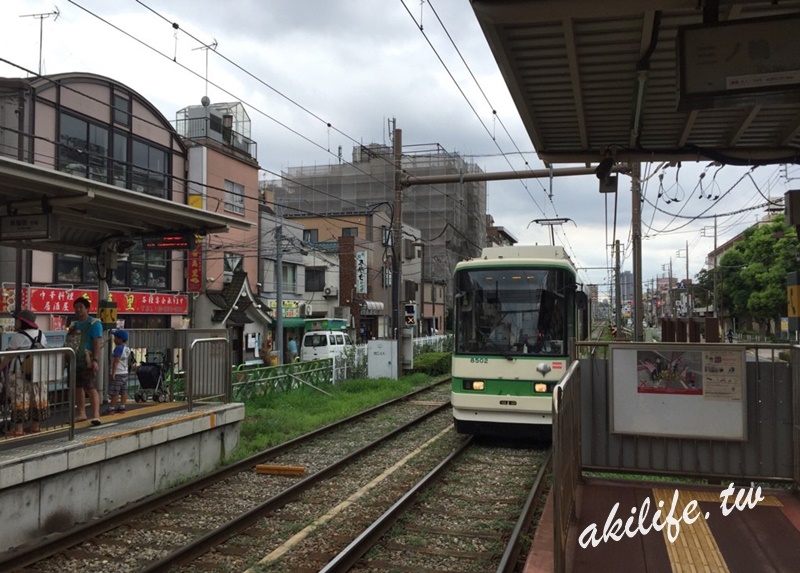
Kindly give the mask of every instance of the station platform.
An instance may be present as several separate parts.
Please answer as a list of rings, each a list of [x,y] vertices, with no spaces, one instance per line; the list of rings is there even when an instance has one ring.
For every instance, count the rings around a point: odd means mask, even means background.
[[[567,573],[629,572],[634,573],[680,573],[697,572],[720,573],[791,573],[800,571],[800,501],[788,491],[762,488],[757,502],[757,489],[748,485],[736,485],[726,499],[722,499],[728,486],[691,485],[587,478],[580,489],[581,509],[579,521],[571,527],[567,551]],[[541,518],[539,527],[526,563],[525,573],[552,573],[554,569],[553,548],[553,505],[550,497]],[[673,507],[672,516],[679,524],[657,530],[653,527],[653,517],[657,509],[662,511],[657,523],[663,524]],[[723,513],[723,500],[729,512]]]
[[[56,533],[145,497],[177,482],[199,476],[216,468],[238,443],[240,422],[244,419],[244,404],[195,403],[190,413],[186,402],[129,404],[126,413],[103,416],[101,425],[93,426],[87,421],[76,424],[74,439],[69,441],[66,427],[31,435],[11,438],[0,436],[0,553],[35,540],[45,534]]]

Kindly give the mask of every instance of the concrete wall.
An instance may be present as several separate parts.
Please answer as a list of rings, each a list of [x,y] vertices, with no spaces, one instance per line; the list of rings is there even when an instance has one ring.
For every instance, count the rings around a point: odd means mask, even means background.
[[[215,405],[192,413],[176,412],[108,428],[82,434],[73,442],[61,439],[4,452],[0,457],[0,552],[41,539],[43,535],[61,531],[167,488],[179,481],[200,476],[215,469],[238,443],[240,422],[244,417],[244,404]]]

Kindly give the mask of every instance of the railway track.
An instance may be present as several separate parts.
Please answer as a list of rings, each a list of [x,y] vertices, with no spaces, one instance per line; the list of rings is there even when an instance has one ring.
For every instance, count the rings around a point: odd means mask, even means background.
[[[521,566],[523,536],[527,534],[537,509],[544,498],[551,457],[550,452],[539,449],[473,443],[473,438],[464,442],[404,495],[328,563],[318,570],[322,573],[337,573],[345,571],[439,573],[451,571],[463,573],[512,572]]]
[[[380,464],[417,450],[417,461],[425,457],[419,446],[435,435],[441,438],[450,432],[449,381],[444,381],[296,439],[159,495],[152,496],[64,534],[54,536],[37,545],[0,557],[0,570],[50,572],[72,570],[109,573],[135,571],[170,571],[200,558],[215,559],[233,553],[233,559],[223,559],[219,571],[229,571],[246,566],[266,549],[250,541],[254,556],[224,548],[224,542],[231,538],[268,540],[268,544],[283,543],[298,528],[286,517],[297,508],[285,509],[298,499],[311,506],[341,498],[371,474],[380,473]],[[305,476],[257,474],[253,467],[265,463],[280,467],[303,468]],[[445,440],[438,443],[437,448],[453,449]],[[201,564],[202,570],[209,571],[207,564]]]

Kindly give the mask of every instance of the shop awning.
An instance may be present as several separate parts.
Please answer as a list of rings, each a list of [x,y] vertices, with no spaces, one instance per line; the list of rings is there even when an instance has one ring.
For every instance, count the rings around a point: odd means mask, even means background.
[[[375,316],[382,315],[384,310],[384,303],[380,301],[367,300],[363,300],[359,302],[360,308],[360,314],[363,316]]]

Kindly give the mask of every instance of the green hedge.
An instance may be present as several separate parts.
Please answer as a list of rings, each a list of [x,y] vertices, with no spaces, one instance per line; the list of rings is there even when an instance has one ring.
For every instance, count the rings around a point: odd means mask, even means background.
[[[433,352],[414,357],[414,366],[412,371],[416,373],[423,373],[432,376],[439,376],[450,373],[451,367],[452,354],[448,352]]]

